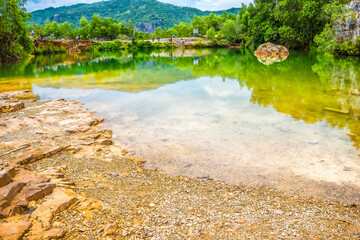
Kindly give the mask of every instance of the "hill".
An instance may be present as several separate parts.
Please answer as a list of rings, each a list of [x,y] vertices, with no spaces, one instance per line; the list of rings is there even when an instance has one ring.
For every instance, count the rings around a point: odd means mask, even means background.
[[[154,0],[110,0],[91,4],[79,4],[70,6],[55,8],[49,8],[32,12],[32,19],[29,21],[44,25],[47,19],[51,21],[55,20],[59,23],[66,22],[72,23],[78,27],[81,16],[85,16],[89,21],[94,13],[100,14],[103,17],[108,17],[115,18],[119,21],[127,22],[131,19],[137,27],[141,22],[152,23],[158,26],[169,28],[181,22],[190,22],[193,18],[194,15],[202,16],[209,15],[212,11],[202,11],[195,8],[185,7],[181,7],[170,4],[164,3]],[[227,13],[232,13],[237,14],[240,9],[234,8],[227,10]],[[213,13],[222,14],[222,11],[213,12]]]

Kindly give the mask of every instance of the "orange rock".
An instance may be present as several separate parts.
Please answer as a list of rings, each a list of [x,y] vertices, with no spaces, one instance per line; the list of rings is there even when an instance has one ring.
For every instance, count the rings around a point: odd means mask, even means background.
[[[13,222],[9,221],[8,222],[0,224],[0,239],[13,240],[17,240],[22,238],[25,233],[29,230],[32,224],[30,221],[17,221]]]
[[[29,170],[28,170],[21,168],[13,179],[15,181],[20,181],[29,183],[30,185],[34,185],[42,183],[49,182],[50,180],[51,179],[41,174],[37,174]]]
[[[10,174],[7,172],[9,171],[3,170],[1,171],[0,172],[0,187],[2,187],[10,183],[11,179],[10,181]]]
[[[54,188],[55,188],[56,185],[54,183],[50,183],[51,182],[47,183],[41,183],[36,185],[35,187],[40,187],[42,189],[44,196],[46,196],[52,193]]]
[[[114,234],[117,230],[118,227],[117,224],[109,224],[105,226],[104,229],[104,236],[110,235]]]
[[[0,104],[0,114],[1,112],[5,113],[10,112],[14,112],[22,109],[26,107],[25,106],[24,103],[20,102],[13,102],[11,103],[4,103]]]
[[[66,209],[70,206],[77,200],[75,197],[69,196],[63,191],[57,188],[55,188],[52,194],[48,200],[43,203],[33,212],[32,217],[40,221],[41,222],[43,227],[45,228],[49,227],[52,219],[55,214],[62,211]]]
[[[49,230],[44,233],[41,239],[59,239],[63,237],[65,233],[66,232],[62,229],[58,229],[54,228]]]
[[[0,189],[0,196],[7,200],[9,202],[11,202],[15,197],[21,190],[24,187],[25,183],[23,182],[13,182],[4,187]]]
[[[39,187],[28,186],[24,188],[21,193],[25,198],[26,200],[30,202],[31,201],[36,201],[43,198],[44,196],[44,194],[41,188]]]

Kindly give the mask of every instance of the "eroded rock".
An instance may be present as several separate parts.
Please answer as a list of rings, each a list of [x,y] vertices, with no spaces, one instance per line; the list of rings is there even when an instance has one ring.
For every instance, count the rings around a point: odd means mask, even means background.
[[[3,171],[0,171],[0,187],[2,187],[10,183],[10,181],[11,181],[9,172],[5,170],[1,170]]]
[[[0,102],[0,113],[2,113],[13,112],[18,111],[24,108],[25,108],[25,106],[23,102],[15,102],[11,103],[7,102],[3,103]]]
[[[9,219],[5,222],[0,223],[0,239],[12,240],[16,240],[21,239],[24,235],[30,228],[32,225],[31,221],[27,221],[29,220],[22,218],[24,219],[17,219],[11,220],[13,219]]]
[[[32,217],[41,222],[43,227],[46,228],[50,226],[54,215],[57,213],[62,211],[66,209],[71,205],[77,200],[76,198],[72,196],[68,196],[65,192],[57,188],[55,188],[52,194],[48,200],[43,203],[33,212]]]
[[[255,56],[258,57],[276,57],[276,58],[280,57],[285,58],[289,56],[289,52],[287,48],[283,46],[279,45],[276,45],[272,43],[268,42],[261,45],[258,48],[254,53]]]

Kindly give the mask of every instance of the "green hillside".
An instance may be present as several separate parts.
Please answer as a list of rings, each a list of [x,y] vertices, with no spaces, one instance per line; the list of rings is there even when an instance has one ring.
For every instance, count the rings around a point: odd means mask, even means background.
[[[79,4],[71,6],[55,8],[49,8],[32,12],[32,19],[29,21],[44,25],[48,18],[50,21],[54,20],[54,16],[58,14],[60,15],[58,20],[56,21],[61,23],[66,21],[78,27],[81,16],[85,16],[89,21],[94,13],[100,14],[101,16],[115,18],[119,21],[127,22],[131,20],[137,25],[141,22],[156,22],[160,21],[161,26],[167,28],[171,27],[181,22],[190,22],[193,18],[194,15],[202,16],[210,14],[210,11],[202,11],[195,8],[185,7],[181,7],[170,4],[164,3],[154,0],[108,0],[110,1],[99,2],[91,4]],[[229,13],[238,13],[239,9],[233,8],[226,11]],[[222,14],[222,10],[214,13],[218,14]]]

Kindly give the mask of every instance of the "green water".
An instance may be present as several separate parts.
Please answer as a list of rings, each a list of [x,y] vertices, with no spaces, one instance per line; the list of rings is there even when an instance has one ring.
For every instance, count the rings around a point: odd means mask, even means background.
[[[359,115],[360,111],[360,59],[317,56],[304,52],[293,52],[285,61],[268,65],[263,64],[247,50],[235,49],[214,50],[192,50],[167,52],[107,53],[99,56],[85,55],[69,56],[65,55],[47,56],[0,67],[0,92],[27,89],[32,91],[43,99],[65,98],[83,101],[87,107],[112,120],[107,125],[113,129],[116,142],[134,150],[138,156],[148,159],[147,167],[157,167],[168,173],[197,177],[208,176],[231,183],[260,184],[287,190],[306,192],[309,185],[314,192],[327,192],[326,188],[318,190],[318,182],[334,184],[340,188],[350,187],[356,189],[360,186],[360,161],[359,157],[360,137]],[[337,189],[333,195],[338,195],[341,190]]]

